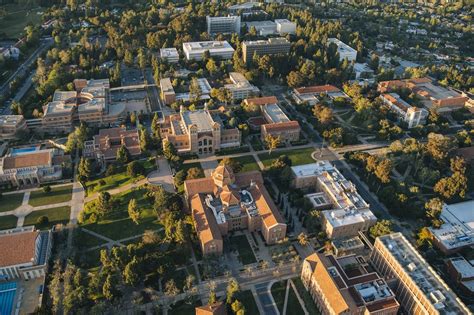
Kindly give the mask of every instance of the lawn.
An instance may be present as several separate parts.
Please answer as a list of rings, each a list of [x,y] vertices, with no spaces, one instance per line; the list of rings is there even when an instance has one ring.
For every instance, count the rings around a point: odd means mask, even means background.
[[[24,194],[22,193],[18,193],[20,194],[13,194],[3,195],[0,199],[0,212],[4,212],[13,210],[20,206],[22,203],[23,198]]]
[[[291,150],[272,152],[271,154],[265,153],[258,154],[258,156],[265,166],[265,167],[269,167],[275,159],[282,155],[288,156],[291,160],[293,166],[313,163],[316,161],[310,155],[315,151],[314,148],[304,148],[306,149]]]
[[[245,291],[241,291],[236,294],[236,299],[238,300],[244,305],[246,314],[259,314],[259,311],[253,295],[250,289]]]
[[[255,256],[245,235],[238,235],[240,236],[235,236],[230,238],[230,240],[231,246],[237,250],[239,254],[240,259],[243,265],[251,264],[256,262],[256,260]]]
[[[78,257],[79,263],[79,267],[86,269],[90,269],[95,268],[101,265],[100,260],[100,253],[102,249],[94,249],[96,250],[89,251],[82,253],[79,254],[79,259]]]
[[[81,228],[76,228],[75,231],[74,236],[74,240],[75,246],[81,249],[85,249],[101,245],[105,243],[105,241],[90,234],[86,232]]]
[[[300,278],[294,278],[292,280],[295,285],[300,296],[303,300],[305,304],[305,306],[307,310],[310,314],[314,314],[316,315],[320,314],[320,313],[313,299],[310,294],[305,288]]]
[[[71,208],[68,206],[64,206],[62,207],[52,208],[33,212],[26,216],[24,224],[26,226],[30,225],[34,225],[38,228],[43,229],[48,229],[57,224],[67,224],[70,219],[70,212]],[[44,216],[48,217],[48,223],[43,225],[37,225],[37,221],[40,216]]]
[[[8,215],[6,216],[1,216],[0,219],[0,230],[4,230],[14,228],[18,225],[17,224],[18,219],[16,216],[12,215]]]
[[[271,293],[275,301],[275,303],[280,313],[283,313],[283,309],[285,297],[286,292],[287,280],[276,282],[272,285],[271,289]],[[300,313],[296,313],[294,314],[298,314]]]
[[[288,298],[287,307],[287,313],[302,314],[304,314],[304,312],[302,307],[300,303],[292,286],[290,285]]]
[[[1,8],[5,8],[7,12],[6,16],[0,19],[0,28],[1,32],[6,34],[7,37],[14,38],[18,38],[24,31],[25,26],[30,23],[35,24],[39,24],[41,21],[41,15],[36,13],[41,11],[38,9],[25,9],[25,5],[8,4],[10,5],[2,5]]]
[[[65,202],[70,201],[72,197],[72,185],[65,185],[67,186],[52,187],[50,192],[45,193],[42,189],[31,192],[30,198],[29,200],[29,204],[34,207]]]
[[[96,224],[88,221],[87,215],[95,211],[95,200],[90,202],[85,205],[85,213],[87,218],[83,224],[84,227],[90,230],[103,235],[114,240],[124,239],[136,235],[143,234],[145,230],[158,230],[161,226],[157,220],[151,205],[145,197],[146,189],[140,187],[139,189],[129,190],[113,196],[114,203],[113,212],[106,217],[101,219]],[[131,198],[137,199],[137,205],[141,212],[141,216],[139,224],[135,224],[128,216],[128,204]]]
[[[253,156],[249,155],[251,156],[244,156],[232,158],[231,159],[239,162],[242,164],[242,168],[240,172],[244,172],[255,171],[255,170],[260,171],[260,169],[258,165]],[[221,160],[218,160],[219,164]]]

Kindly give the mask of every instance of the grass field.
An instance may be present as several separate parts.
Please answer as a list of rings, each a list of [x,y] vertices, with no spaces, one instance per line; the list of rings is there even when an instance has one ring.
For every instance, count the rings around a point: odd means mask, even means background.
[[[300,278],[293,278],[292,280],[295,285],[300,296],[303,300],[305,304],[307,311],[311,314],[319,315],[320,313],[316,306],[316,305],[313,299],[310,294],[305,288]]]
[[[7,37],[12,38],[16,38],[20,37],[24,30],[27,24],[39,24],[41,21],[41,15],[37,14],[37,12],[41,12],[41,9],[37,8],[33,9],[26,9],[24,5],[9,4],[0,6],[2,8],[6,9],[7,13],[6,17],[0,18],[0,33],[5,33]]]
[[[65,207],[60,207],[42,210],[33,212],[26,216],[24,224],[26,226],[30,225],[34,225],[38,228],[43,229],[48,229],[57,224],[67,224],[70,219],[70,212],[71,208],[68,206],[63,206]],[[41,226],[36,224],[39,217],[47,215],[49,222],[46,224]]]
[[[6,216],[1,216],[0,219],[0,230],[15,228],[17,225],[18,218],[16,216],[12,215],[8,215]]]
[[[271,293],[275,301],[275,303],[280,313],[283,313],[283,309],[286,291],[287,280],[276,282],[272,285],[271,289]],[[296,313],[294,314],[298,314],[300,313]]]
[[[15,194],[3,195],[0,199],[0,212],[4,212],[13,210],[20,206],[22,203],[23,198],[24,194],[22,193],[18,193],[20,194]]]
[[[235,236],[230,238],[230,242],[232,246],[236,248],[239,254],[240,259],[243,265],[251,264],[256,262],[256,260],[255,256],[245,235],[238,235],[240,236]]]
[[[236,299],[238,300],[244,305],[246,314],[259,314],[259,311],[253,295],[250,289],[245,291],[241,291],[236,294]]]
[[[291,313],[298,314],[304,314],[303,308],[302,307],[300,303],[292,286],[290,284],[289,291],[287,306],[287,314]]]
[[[258,156],[262,162],[266,166],[264,167],[269,167],[275,159],[282,155],[288,156],[291,160],[293,166],[313,163],[316,161],[310,155],[315,151],[314,148],[306,148],[304,149],[292,150],[273,152],[271,154],[265,153],[259,154]]]
[[[50,192],[46,193],[42,189],[31,192],[29,202],[30,205],[35,207],[40,206],[59,203],[70,201],[72,197],[72,185],[65,185],[67,186],[52,187]]]
[[[74,242],[77,247],[81,249],[85,249],[101,245],[105,243],[105,241],[92,235],[88,233],[83,231],[81,228],[77,228],[76,230],[75,228],[74,238]]]
[[[258,165],[253,156],[249,155],[251,156],[244,156],[233,158],[230,159],[235,160],[241,163],[242,164],[242,168],[240,172],[245,172],[257,170],[260,171],[260,169]],[[219,163],[222,160],[218,160]]]

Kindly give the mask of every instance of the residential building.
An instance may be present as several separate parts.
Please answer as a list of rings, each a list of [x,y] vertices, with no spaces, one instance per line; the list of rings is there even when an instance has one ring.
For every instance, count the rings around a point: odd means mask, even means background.
[[[462,293],[469,296],[474,296],[474,261],[469,261],[462,257],[455,257],[448,259],[446,264],[448,273],[453,281],[455,281]]]
[[[247,80],[243,74],[236,72],[229,73],[229,77],[232,83],[230,84],[225,84],[224,86],[231,94],[233,100],[241,100],[250,97],[259,95],[260,91],[257,87],[253,85]]]
[[[244,23],[248,30],[249,30],[253,27],[255,28],[256,32],[259,36],[264,36],[273,35],[277,33],[277,26],[275,22],[267,20],[263,20],[265,21],[254,21],[246,22]]]
[[[9,151],[4,157],[0,158],[0,185],[9,185],[13,186],[34,185],[58,180],[62,178],[62,163],[68,160],[70,157],[64,155],[63,151],[55,148],[45,148],[41,145],[29,145],[27,146],[12,148]]]
[[[33,225],[27,227],[20,227],[12,229],[0,231],[0,266],[0,277],[9,280],[19,279],[28,280],[46,276],[48,262],[51,252],[53,238],[51,231],[43,231],[35,230]]]
[[[175,63],[179,62],[179,54],[176,48],[164,48],[160,49],[160,58],[170,63]]]
[[[287,142],[298,141],[300,135],[301,129],[298,122],[289,119],[279,106],[277,98],[274,96],[266,96],[268,97],[253,98],[244,100],[244,103],[259,105],[265,123],[260,125],[261,139],[264,140],[267,135],[271,135],[275,137],[279,137],[282,143]]]
[[[426,109],[416,107],[409,104],[405,101],[396,93],[385,93],[380,95],[380,99],[389,107],[392,112],[396,113],[400,120],[406,122],[409,129],[425,123],[429,113]]]
[[[395,294],[403,312],[409,314],[470,314],[469,310],[455,294],[402,234],[398,232],[378,237],[375,241],[373,250],[370,256],[371,263],[379,274],[383,275]]]
[[[270,38],[267,40],[243,41],[242,46],[242,53],[244,62],[248,62],[252,60],[255,53],[259,56],[265,55],[284,54],[288,54],[290,50],[291,44],[286,38],[281,37],[279,38]]]
[[[377,219],[370,209],[368,204],[359,194],[354,184],[348,180],[328,161],[319,161],[316,163],[308,164],[291,167],[293,179],[292,183],[293,187],[301,189],[308,188],[317,192],[305,195],[310,201],[315,209],[322,210],[321,215],[322,227],[328,237],[334,239],[355,236],[361,231],[366,231],[376,223]]]
[[[203,306],[196,307],[195,310],[195,314],[198,315],[227,315],[226,305],[223,301],[219,301],[212,304],[207,304]]]
[[[160,79],[161,99],[163,100],[166,105],[170,105],[176,101],[176,94],[175,92],[170,78],[164,78]]]
[[[239,16],[215,17],[207,16],[206,19],[207,26],[207,30],[208,34],[213,35],[220,33],[223,34],[230,34],[235,33],[240,34],[241,24],[241,17]]]
[[[22,115],[0,115],[0,140],[6,140],[13,139],[17,136],[19,132],[27,130],[27,126],[26,121]]]
[[[445,254],[452,254],[462,249],[474,246],[474,200],[471,200],[449,205],[444,204],[441,212],[440,219],[443,223],[439,228],[430,227],[429,229],[433,237],[434,244]]]
[[[314,86],[295,88],[292,94],[293,98],[298,104],[307,103],[312,106],[317,104],[321,95],[325,95],[331,99],[337,98],[335,97],[349,98],[345,93],[338,88],[332,85],[323,85],[319,86]]]
[[[357,57],[357,50],[349,46],[343,42],[336,38],[328,38],[328,45],[332,43],[336,45],[337,47],[337,51],[339,55],[339,60],[342,61],[346,59],[350,62],[355,62],[355,61]]]
[[[275,19],[276,27],[277,32],[281,35],[290,34],[295,34],[296,32],[296,23],[292,22],[287,19]]]
[[[187,60],[194,60],[199,61],[203,59],[203,54],[208,51],[211,57],[217,57],[223,59],[231,59],[233,55],[234,50],[230,44],[226,41],[205,41],[201,42],[189,42],[183,43],[183,50]]]
[[[286,225],[284,220],[265,187],[261,173],[256,171],[235,174],[229,166],[219,166],[212,172],[211,177],[198,179],[186,180],[184,184],[185,197],[192,215],[194,223],[200,242],[202,251],[204,255],[212,254],[221,255],[223,251],[223,242],[222,237],[233,231],[245,229],[251,232],[261,231],[263,237],[269,246],[283,240],[286,234]]]
[[[100,129],[99,134],[94,136],[92,140],[89,140],[84,143],[84,148],[83,153],[85,157],[96,159],[100,164],[105,165],[106,163],[113,162],[116,160],[118,149],[123,146],[126,148],[132,157],[137,157],[142,153],[140,147],[139,134],[138,130],[128,130],[124,127],[117,127],[119,128]]]
[[[394,294],[383,278],[380,277],[367,263],[361,256],[351,255],[337,258],[332,255],[327,255],[316,253],[309,256],[304,260],[301,275],[301,279],[306,289],[310,294],[315,302],[320,312],[325,315],[334,314],[365,314],[396,315],[399,309],[400,305],[397,301]]]
[[[423,78],[419,78],[400,80],[383,81],[378,83],[378,91],[382,93],[390,92],[399,89],[404,88],[408,89],[419,97],[423,105],[428,109],[434,109],[440,113],[449,112],[453,110],[463,108],[469,100],[468,96],[462,93],[462,94],[450,88],[446,88],[435,84],[431,78],[425,77]]]
[[[229,128],[227,124],[226,117],[218,111],[211,111],[206,109],[193,111],[185,111],[181,108],[180,113],[164,117],[165,121],[161,125],[161,134],[164,142],[171,142],[180,154],[190,153],[207,154],[211,154],[222,149],[240,146],[241,136],[240,131],[236,128]]]

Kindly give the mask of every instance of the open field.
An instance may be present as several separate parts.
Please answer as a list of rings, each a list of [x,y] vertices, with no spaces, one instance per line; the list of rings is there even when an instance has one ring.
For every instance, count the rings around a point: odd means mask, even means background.
[[[17,225],[18,218],[16,216],[12,215],[6,215],[8,216],[4,216],[0,217],[0,230],[15,228]]]
[[[34,225],[38,228],[43,229],[48,229],[57,224],[68,224],[70,217],[70,212],[71,208],[68,206],[63,206],[65,207],[60,207],[42,210],[33,212],[26,216],[25,219],[24,226]],[[37,221],[42,215],[48,217],[48,223],[43,225],[37,225]]]
[[[273,152],[270,154],[266,153],[262,153],[258,155],[260,159],[265,166],[265,167],[269,167],[275,159],[282,155],[286,155],[290,158],[292,162],[292,166],[307,164],[315,162],[311,155],[314,151],[314,148],[304,148],[306,149],[291,150],[285,151]]]
[[[40,8],[34,8],[26,9],[24,5],[9,4],[0,6],[2,8],[6,9],[7,13],[6,17],[0,18],[0,33],[4,33],[8,38],[16,38],[20,37],[23,32],[25,27],[30,23],[35,25],[41,23],[41,15],[37,12],[42,12]]]
[[[42,189],[31,192],[29,202],[30,205],[35,207],[40,206],[65,202],[70,201],[72,197],[72,185],[66,185],[68,186],[52,187],[50,192],[44,192]]]
[[[18,193],[20,194],[15,194],[3,195],[0,199],[0,212],[4,212],[13,210],[20,206],[22,203],[23,198],[24,194],[22,193]]]

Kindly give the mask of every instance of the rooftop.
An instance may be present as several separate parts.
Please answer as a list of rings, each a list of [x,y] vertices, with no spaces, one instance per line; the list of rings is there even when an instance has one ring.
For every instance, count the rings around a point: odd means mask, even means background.
[[[267,114],[271,121],[269,122],[274,123],[279,123],[286,122],[290,121],[288,117],[287,116],[277,104],[268,104],[263,106],[262,105],[262,110]]]
[[[187,129],[192,125],[196,125],[198,132],[204,132],[212,130],[212,126],[214,122],[213,118],[209,112],[205,110],[198,110],[194,111],[186,111],[182,112],[181,116],[184,123]]]
[[[291,167],[293,174],[298,177],[306,177],[310,176],[321,175],[323,171],[328,171],[334,169],[334,166],[328,161],[318,161],[317,163],[313,163],[295,166]]]
[[[3,255],[0,255],[0,268],[3,267],[25,264],[34,263],[35,257],[36,240],[39,235],[39,232],[34,230],[34,227],[29,227],[27,228],[15,229],[0,231],[0,251]]]
[[[338,51],[347,52],[356,52],[356,50],[343,42],[336,38],[328,38],[328,43],[333,43],[337,45],[338,49]]]
[[[163,48],[161,49],[160,50],[160,57],[162,58],[175,57],[179,57],[179,56],[178,52],[176,48]]]
[[[233,47],[226,41],[204,41],[200,42],[189,42],[183,43],[183,49],[195,53],[203,52],[209,50],[210,52],[229,51],[234,51]]]
[[[273,45],[277,45],[288,44],[289,46],[290,42],[287,39],[283,37],[278,37],[280,38],[270,38],[267,40],[258,40],[248,41],[244,41],[243,44],[247,46],[256,46]]]
[[[0,118],[0,127],[3,126],[15,126],[19,123],[23,121],[24,121],[24,117],[21,115],[1,115]]]
[[[474,279],[474,267],[472,263],[468,261],[463,257],[453,257],[455,258],[450,258],[449,261],[455,269],[460,275],[461,279]]]

